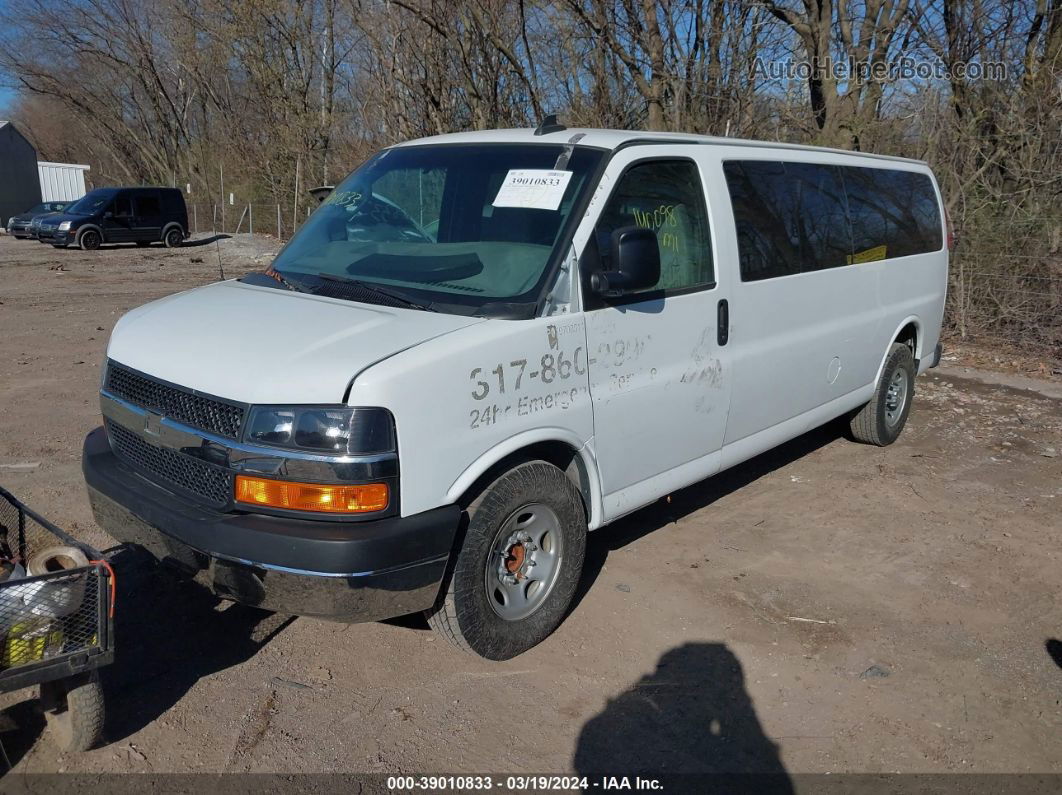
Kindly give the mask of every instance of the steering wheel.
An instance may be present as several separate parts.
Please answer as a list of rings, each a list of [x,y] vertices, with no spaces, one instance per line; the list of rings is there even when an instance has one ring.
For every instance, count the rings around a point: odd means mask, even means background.
[[[375,194],[371,194],[358,204],[346,222],[347,234],[348,239],[372,240],[378,242],[415,242],[430,243],[434,242],[404,210],[392,202]]]

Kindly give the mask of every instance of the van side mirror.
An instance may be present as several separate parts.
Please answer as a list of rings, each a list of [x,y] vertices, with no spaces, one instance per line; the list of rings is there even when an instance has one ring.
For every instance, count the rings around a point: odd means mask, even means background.
[[[610,270],[597,272],[591,275],[590,288],[599,295],[616,296],[628,292],[651,288],[658,283],[660,276],[660,258],[657,236],[653,230],[635,226],[626,226],[612,232],[610,250]]]

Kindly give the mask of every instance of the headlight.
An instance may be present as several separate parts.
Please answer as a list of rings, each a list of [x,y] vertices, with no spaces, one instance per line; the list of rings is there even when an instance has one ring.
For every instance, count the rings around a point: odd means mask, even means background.
[[[244,441],[263,445],[345,455],[368,455],[395,451],[394,423],[390,412],[381,408],[255,406],[251,409],[244,433]]]
[[[14,217],[10,217],[8,221],[7,228],[10,229],[13,225],[15,221]]]
[[[58,229],[60,231],[68,231],[71,225],[71,221],[64,221],[59,224]]]

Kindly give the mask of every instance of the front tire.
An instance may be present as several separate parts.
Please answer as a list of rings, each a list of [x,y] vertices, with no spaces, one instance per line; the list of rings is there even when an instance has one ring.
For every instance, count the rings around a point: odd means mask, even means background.
[[[850,419],[850,427],[853,437],[861,442],[878,446],[888,446],[897,440],[905,425],[913,401],[916,369],[913,353],[907,345],[895,342],[891,347],[872,399]]]
[[[562,621],[572,601],[582,571],[587,533],[586,517],[580,493],[560,469],[540,460],[519,465],[490,484],[466,510],[467,526],[457,557],[437,604],[425,613],[431,627],[456,647],[491,660],[506,660],[525,652],[549,636]]]
[[[98,250],[103,240],[100,233],[92,229],[87,229],[81,235],[79,241],[80,248],[83,250]]]

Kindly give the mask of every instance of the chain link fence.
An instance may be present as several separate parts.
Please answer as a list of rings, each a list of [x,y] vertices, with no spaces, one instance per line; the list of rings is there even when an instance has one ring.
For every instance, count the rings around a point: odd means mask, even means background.
[[[304,224],[312,211],[318,206],[316,201],[308,201],[297,206],[263,202],[235,202],[231,203],[187,202],[189,224],[192,234],[214,233],[219,234],[233,234],[248,233],[269,235],[283,241],[289,240],[296,230]]]

